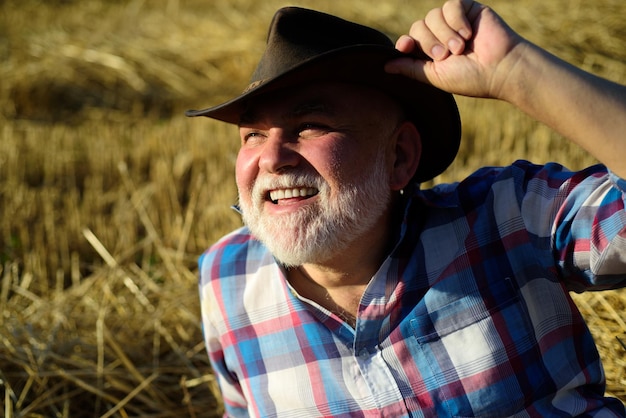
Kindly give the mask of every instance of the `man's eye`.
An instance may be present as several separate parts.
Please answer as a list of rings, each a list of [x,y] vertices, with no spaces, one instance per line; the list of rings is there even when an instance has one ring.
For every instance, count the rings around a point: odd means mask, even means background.
[[[258,141],[258,140],[262,139],[263,135],[259,132],[255,131],[252,131],[245,133],[242,135],[242,139],[243,143],[246,143]]]
[[[306,137],[317,136],[325,134],[329,132],[328,127],[322,125],[310,123],[307,123],[300,126],[299,131],[299,137]]]

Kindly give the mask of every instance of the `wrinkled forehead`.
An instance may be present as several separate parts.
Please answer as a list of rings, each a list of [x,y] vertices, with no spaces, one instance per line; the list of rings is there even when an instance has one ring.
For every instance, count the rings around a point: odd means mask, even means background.
[[[333,104],[333,101],[323,97],[317,96],[310,97],[294,98],[290,97],[284,100],[281,100],[274,97],[259,97],[256,101],[250,102],[241,116],[239,125],[242,126],[253,124],[265,119],[273,119],[277,118],[284,119],[293,119],[313,115],[318,115],[333,116],[337,114],[337,106]]]
[[[374,111],[383,116],[394,111],[398,111],[401,107],[399,103],[380,90],[359,84],[328,82],[321,82],[272,92],[254,97],[246,103],[245,109],[240,116],[240,126],[253,123],[268,117],[286,117],[295,118],[309,115],[332,116],[336,117],[355,112],[366,115],[368,110]]]

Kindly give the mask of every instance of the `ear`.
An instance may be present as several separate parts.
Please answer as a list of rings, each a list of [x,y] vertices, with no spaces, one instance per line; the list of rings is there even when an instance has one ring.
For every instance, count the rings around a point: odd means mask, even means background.
[[[420,134],[414,124],[408,121],[404,121],[396,130],[395,135],[395,147],[393,151],[393,165],[390,178],[390,186],[391,190],[398,191],[404,189],[410,182],[418,167],[421,155],[422,145]]]

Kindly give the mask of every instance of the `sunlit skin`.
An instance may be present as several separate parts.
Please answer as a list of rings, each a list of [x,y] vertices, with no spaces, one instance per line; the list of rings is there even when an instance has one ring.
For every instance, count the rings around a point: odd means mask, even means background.
[[[471,0],[452,0],[429,12],[424,19],[414,22],[407,34],[401,36],[396,43],[396,49],[408,54],[423,50],[432,60],[401,58],[386,64],[386,70],[392,73],[401,74],[432,85],[454,94],[505,100],[516,107],[582,147],[622,178],[626,177],[626,159],[620,151],[624,148],[626,125],[626,86],[595,76],[567,63],[520,37],[489,7]]]
[[[280,94],[273,94],[255,101],[243,116],[240,125],[241,146],[236,163],[236,177],[242,206],[252,204],[255,198],[252,193],[255,182],[267,179],[275,179],[286,173],[317,175],[328,184],[331,200],[336,199],[343,187],[359,183],[368,168],[377,157],[383,140],[386,166],[389,176],[386,183],[393,197],[408,184],[418,165],[420,149],[419,135],[414,125],[404,120],[399,106],[387,96],[375,90],[353,85],[333,83],[320,83]],[[388,206],[372,226],[329,259],[312,261],[292,270],[290,278],[298,290],[314,300],[330,296],[341,309],[353,311],[365,287],[380,265],[388,250],[390,230],[389,226],[395,198],[391,198]],[[274,217],[306,209],[310,205],[317,205],[320,198],[316,189],[307,184],[290,184],[278,189],[263,188],[256,198],[261,200],[263,216]]]
[[[328,83],[300,89],[295,93],[289,92],[257,102],[257,106],[244,115],[240,127],[241,146],[238,156],[236,169],[238,190],[249,190],[258,176],[269,175],[278,175],[287,170],[293,170],[318,173],[332,185],[350,181],[360,176],[364,167],[362,161],[370,161],[375,157],[380,139],[378,135],[380,128],[391,124],[382,117],[388,113],[383,112],[379,102],[358,105],[360,91],[352,86]],[[298,209],[301,204],[311,204],[315,199],[315,195],[302,198],[282,199],[275,205],[268,197],[265,209],[269,215]],[[363,97],[365,102],[375,102],[371,98]],[[399,190],[398,186],[390,184],[393,189]]]

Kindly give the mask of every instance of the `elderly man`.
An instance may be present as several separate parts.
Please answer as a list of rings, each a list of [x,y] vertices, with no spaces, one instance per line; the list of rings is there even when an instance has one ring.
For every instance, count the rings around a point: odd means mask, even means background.
[[[387,417],[626,416],[623,403],[604,396],[604,374],[594,342],[567,291],[614,288],[626,285],[626,157],[626,88],[575,69],[516,35],[490,8],[470,0],[456,0],[430,12],[394,45],[386,36],[372,29],[318,12],[297,8],[280,9],[272,21],[266,50],[247,89],[238,98],[209,109],[187,112],[191,116],[205,116],[239,125],[241,144],[235,168],[240,207],[246,226],[222,238],[200,260],[202,316],[207,349],[223,395],[227,416],[383,416]],[[418,185],[442,173],[457,154],[461,124],[451,93],[506,100],[583,147],[604,164],[574,173],[556,164],[538,166],[521,160],[508,167],[482,169],[461,182],[422,191]]]

